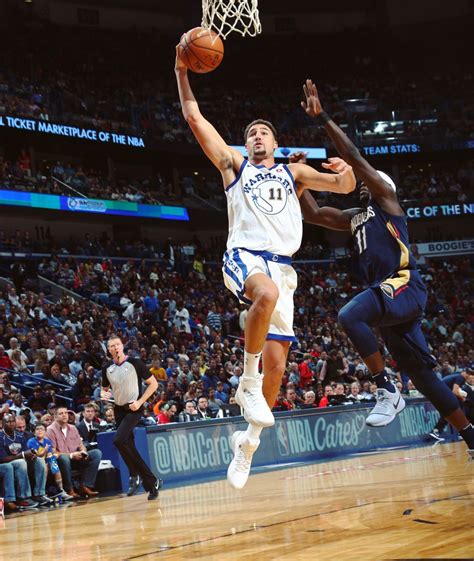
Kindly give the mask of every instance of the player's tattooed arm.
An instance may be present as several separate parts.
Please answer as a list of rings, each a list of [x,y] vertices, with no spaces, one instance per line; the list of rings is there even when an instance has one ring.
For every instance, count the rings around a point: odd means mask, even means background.
[[[177,44],[176,53],[175,71],[179,95],[183,116],[187,122],[200,145],[206,155],[222,174],[224,179],[224,184],[228,184],[233,178],[231,174],[239,169],[243,161],[243,156],[236,150],[227,145],[223,138],[215,128],[202,114],[189,82],[187,69],[181,59],[181,46]]]

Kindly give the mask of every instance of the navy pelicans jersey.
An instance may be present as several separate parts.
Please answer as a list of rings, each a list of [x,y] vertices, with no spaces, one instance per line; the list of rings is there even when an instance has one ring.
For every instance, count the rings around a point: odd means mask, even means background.
[[[407,288],[409,282],[413,281],[423,287],[422,281],[416,268],[416,263],[409,251],[409,241],[406,217],[390,215],[382,210],[375,202],[371,201],[366,209],[362,210],[354,215],[351,220],[351,230],[355,244],[355,248],[359,255],[359,261],[360,269],[368,285],[372,287],[380,286],[385,295],[392,299]]]
[[[300,248],[302,237],[302,215],[293,177],[288,167],[284,164],[276,164],[270,168],[263,166],[253,165],[245,159],[236,178],[226,189],[229,224],[229,232],[226,249],[241,248],[257,251],[265,251],[290,257]]]

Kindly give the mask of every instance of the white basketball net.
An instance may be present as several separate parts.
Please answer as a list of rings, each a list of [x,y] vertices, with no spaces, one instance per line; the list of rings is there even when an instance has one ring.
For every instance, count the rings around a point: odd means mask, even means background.
[[[258,0],[202,0],[202,27],[215,30],[224,40],[232,31],[238,32],[243,36],[249,35],[253,37],[262,32],[261,24],[259,19]]]

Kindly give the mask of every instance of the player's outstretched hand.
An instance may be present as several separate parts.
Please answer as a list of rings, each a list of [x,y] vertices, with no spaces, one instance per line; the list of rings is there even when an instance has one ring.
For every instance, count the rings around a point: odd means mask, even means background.
[[[328,162],[322,163],[322,167],[331,171],[335,173],[339,174],[341,181],[341,185],[347,186],[347,189],[341,190],[341,193],[348,194],[355,190],[356,184],[356,179],[352,167],[346,162],[342,159],[338,157],[331,157],[333,158],[328,158]]]
[[[320,114],[323,110],[319,97],[317,89],[315,85],[311,79],[307,79],[303,87],[303,92],[306,100],[301,102],[301,106],[310,117],[315,117]]]
[[[298,151],[299,152],[295,152],[289,156],[289,163],[299,163],[306,164],[307,162],[307,154],[306,152]]]
[[[175,71],[187,71],[187,68],[182,59],[182,54],[183,48],[180,43],[176,46],[176,49]]]
[[[328,162],[322,163],[322,167],[326,169],[330,170],[336,173],[343,173],[352,172],[352,167],[346,162],[342,159],[338,157],[332,157],[328,158]]]

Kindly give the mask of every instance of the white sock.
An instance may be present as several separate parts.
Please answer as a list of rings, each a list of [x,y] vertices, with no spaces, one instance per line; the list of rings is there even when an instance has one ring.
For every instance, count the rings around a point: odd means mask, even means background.
[[[263,429],[263,427],[254,425],[253,424],[249,424],[245,432],[246,436],[251,439],[254,440],[258,440]]]
[[[259,366],[260,359],[262,352],[256,353],[250,353],[244,350],[244,369],[243,378],[248,378],[255,379],[260,370],[258,370]]]

